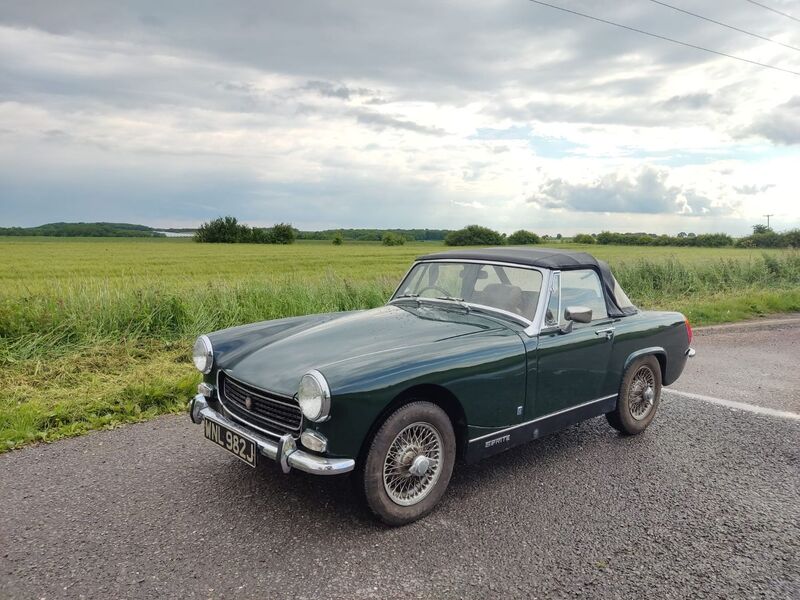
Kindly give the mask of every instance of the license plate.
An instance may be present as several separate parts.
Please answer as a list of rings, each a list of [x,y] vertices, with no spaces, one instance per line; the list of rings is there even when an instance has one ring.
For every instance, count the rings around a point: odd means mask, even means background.
[[[256,467],[256,461],[257,451],[255,442],[238,434],[219,424],[206,419],[204,422],[204,433],[206,438],[228,451],[244,462],[252,467]]]

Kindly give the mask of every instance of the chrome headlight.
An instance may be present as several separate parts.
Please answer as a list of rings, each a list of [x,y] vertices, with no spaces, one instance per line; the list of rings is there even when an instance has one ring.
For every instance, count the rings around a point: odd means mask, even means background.
[[[297,394],[298,402],[305,417],[314,422],[321,422],[328,419],[330,411],[330,390],[326,380],[322,374],[316,370],[312,370],[307,373],[301,378]]]
[[[197,369],[204,374],[207,374],[211,371],[213,363],[213,351],[211,343],[209,339],[205,334],[196,339],[193,349],[193,362]]]

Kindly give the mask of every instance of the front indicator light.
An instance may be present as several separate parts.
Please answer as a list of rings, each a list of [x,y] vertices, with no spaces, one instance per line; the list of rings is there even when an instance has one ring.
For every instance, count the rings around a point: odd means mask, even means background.
[[[321,434],[313,430],[306,430],[301,434],[300,441],[303,446],[308,449],[316,452],[323,453],[327,450],[327,439]]]

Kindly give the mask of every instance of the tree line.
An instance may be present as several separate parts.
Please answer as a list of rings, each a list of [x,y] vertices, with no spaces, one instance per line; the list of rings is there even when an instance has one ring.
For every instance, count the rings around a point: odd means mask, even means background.
[[[57,222],[34,227],[14,227],[0,228],[0,236],[37,236],[60,237],[165,237],[164,233],[160,233],[147,226],[124,223],[94,222],[90,223],[73,223]]]

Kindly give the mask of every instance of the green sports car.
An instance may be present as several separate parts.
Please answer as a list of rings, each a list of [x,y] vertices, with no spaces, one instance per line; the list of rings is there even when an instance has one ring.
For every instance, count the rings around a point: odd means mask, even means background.
[[[509,247],[438,252],[417,258],[386,306],[369,310],[312,315],[254,323],[200,336],[194,346],[194,363],[205,377],[190,405],[191,421],[202,425],[205,437],[253,467],[263,462],[278,463],[285,473],[293,468],[320,476],[353,472],[357,489],[380,520],[395,526],[411,522],[431,512],[446,491],[456,458],[470,463],[593,417],[605,415],[612,427],[627,435],[643,433],[656,414],[662,386],[675,382],[693,352],[691,326],[681,313],[640,311],[631,303],[605,263],[585,253]]]

